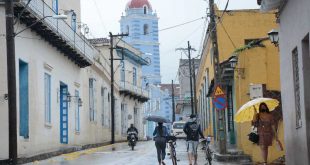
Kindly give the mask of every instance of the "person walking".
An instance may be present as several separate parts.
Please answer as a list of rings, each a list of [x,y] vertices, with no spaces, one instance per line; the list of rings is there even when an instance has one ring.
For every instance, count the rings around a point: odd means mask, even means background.
[[[189,164],[192,165],[192,161],[194,161],[194,165],[197,165],[197,150],[199,142],[199,136],[200,134],[201,138],[204,138],[204,136],[201,130],[200,126],[197,122],[197,120],[196,115],[191,114],[189,121],[185,124],[183,130],[187,137],[186,136],[187,146],[187,150],[188,154]]]
[[[261,153],[264,161],[263,165],[267,165],[268,151],[268,147],[271,146],[272,146],[273,137],[275,136],[275,137],[278,142],[278,138],[276,132],[275,122],[273,117],[269,110],[269,109],[266,103],[261,103],[259,106],[259,113],[256,112],[256,109],[254,113],[253,121],[252,123],[257,126],[257,129],[259,137],[259,145],[261,149]]]
[[[163,123],[159,122],[157,127],[155,129],[153,133],[154,138],[155,142],[155,144],[157,151],[157,156],[159,165],[165,165],[164,158],[165,160],[166,150],[165,152],[166,146],[166,137],[169,136],[167,128],[164,125],[163,127]]]

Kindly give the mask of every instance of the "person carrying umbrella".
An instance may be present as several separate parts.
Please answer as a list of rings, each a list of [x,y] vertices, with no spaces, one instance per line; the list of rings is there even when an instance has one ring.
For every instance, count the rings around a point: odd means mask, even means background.
[[[272,145],[272,141],[275,136],[277,144],[282,146],[282,145],[278,139],[278,136],[277,136],[275,124],[276,124],[275,120],[273,116],[270,112],[271,111],[275,110],[279,105],[279,101],[275,99],[269,98],[257,98],[252,100],[241,106],[241,107],[237,112],[235,115],[235,122],[241,123],[246,122],[252,121],[253,126],[258,128],[257,130],[259,138],[258,139],[258,143],[260,146],[261,152],[264,162],[263,164],[266,165],[267,164],[268,152],[268,147]],[[283,148],[280,149],[283,150]]]
[[[256,110],[254,110],[254,115],[252,123],[257,126],[257,129],[259,137],[259,144],[261,149],[261,153],[264,160],[264,165],[268,164],[267,163],[268,153],[268,147],[271,146],[272,146],[273,137],[275,136],[275,137],[278,142],[278,137],[276,131],[274,118],[270,112],[268,107],[266,103],[262,102],[264,103],[260,103],[259,108],[259,112],[258,114]]]
[[[165,165],[164,161],[166,153],[165,151],[166,147],[166,137],[169,136],[167,128],[165,126],[164,127],[162,122],[158,122],[158,126],[155,129],[153,133],[154,139],[155,140],[155,144],[157,151],[157,156],[159,165],[163,164],[164,165]]]

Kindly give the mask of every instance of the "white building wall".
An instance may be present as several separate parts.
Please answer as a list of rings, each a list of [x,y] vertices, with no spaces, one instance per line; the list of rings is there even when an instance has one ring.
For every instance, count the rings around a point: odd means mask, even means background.
[[[20,60],[28,63],[29,79],[29,140],[19,136],[19,129],[18,132],[18,151],[19,157],[28,157],[72,147],[109,142],[111,139],[111,108],[108,99],[108,95],[110,95],[110,85],[109,66],[105,64],[100,67],[98,63],[89,67],[81,69],[71,61],[62,53],[32,31],[28,30],[22,33],[21,37],[16,37],[16,55],[17,99],[18,129],[19,127],[19,77],[18,68]],[[2,95],[7,94],[6,51],[5,36],[0,36],[0,112],[0,123],[1,139],[0,160],[8,159],[8,111],[7,102]],[[76,98],[72,97],[68,105],[68,144],[60,144],[60,81],[68,85],[68,90],[71,96],[75,96],[75,90],[78,90],[83,103],[80,109],[80,131],[76,132],[75,118]],[[131,98],[120,96],[118,83],[116,83],[115,94],[116,101],[115,107],[116,141],[125,140],[126,136],[121,136],[121,119],[120,108],[121,100],[127,103],[128,111],[134,118],[134,107],[139,108],[139,123],[143,123],[142,116],[142,103],[139,103]],[[51,124],[45,122],[44,76],[45,72],[51,75]],[[90,122],[89,95],[89,78],[95,78],[95,120]],[[139,88],[141,85],[141,65],[137,69],[137,82]],[[138,126],[140,138],[144,136],[143,125]],[[0,24],[0,34],[5,34],[5,24]],[[133,64],[126,61],[127,70],[132,70]],[[132,82],[132,74],[126,73],[126,78]],[[0,15],[4,16],[4,8],[0,5]],[[105,94],[101,97],[101,87],[105,88]],[[128,126],[135,120],[133,118],[127,122]],[[115,80],[119,82],[119,69]],[[5,22],[5,17],[0,17],[0,22]],[[104,113],[104,125],[100,114]],[[20,25],[19,29],[25,28],[25,25]],[[104,107],[101,106],[104,99]],[[108,56],[108,53],[102,56]],[[120,64],[117,61],[115,65]]]
[[[288,1],[280,16],[280,31],[281,75],[281,87],[283,112],[284,120],[285,144],[287,149],[286,152],[286,164],[295,165],[306,165],[310,164],[310,133],[309,129],[310,125],[310,113],[309,96],[309,85],[304,83],[309,82],[309,75],[303,74],[304,70],[308,69],[307,63],[303,63],[301,42],[310,31],[310,22],[306,21],[310,16],[309,5],[310,7],[310,1],[306,0],[297,0],[295,1]],[[302,128],[296,128],[296,118],[294,88],[292,57],[292,51],[296,48],[298,49],[300,87],[300,97]]]
[[[7,159],[8,159],[8,109],[8,101],[4,99],[4,94],[7,94],[7,67],[6,62],[7,64],[6,57],[6,39],[5,35],[1,35],[6,33],[5,24],[5,16],[4,18],[5,12],[4,7],[0,5],[0,22],[4,22],[0,24],[0,77],[0,113],[1,111],[0,120],[0,136],[1,142],[0,140],[0,145],[2,149],[0,149],[0,160]]]

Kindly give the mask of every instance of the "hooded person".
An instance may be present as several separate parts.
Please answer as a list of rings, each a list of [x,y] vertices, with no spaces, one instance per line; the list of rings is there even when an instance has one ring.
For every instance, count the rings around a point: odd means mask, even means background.
[[[199,136],[202,138],[204,138],[204,136],[200,127],[199,122],[198,124],[196,115],[192,114],[191,116],[190,114],[190,118],[188,121],[184,126],[183,130],[186,135],[187,146],[187,150],[188,154],[189,164],[192,165],[193,160],[194,161],[194,165],[197,165],[197,150],[199,142]]]
[[[163,127],[163,123],[159,122],[157,127],[155,129],[153,133],[155,144],[157,151],[157,156],[159,165],[163,164],[164,165],[165,165],[164,161],[166,153],[165,151],[166,147],[166,137],[169,136],[167,128],[164,125]]]

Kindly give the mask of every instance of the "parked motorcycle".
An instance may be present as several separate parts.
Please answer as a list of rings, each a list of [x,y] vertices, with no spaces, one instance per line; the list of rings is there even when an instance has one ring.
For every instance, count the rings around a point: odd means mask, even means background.
[[[137,138],[137,133],[132,131],[133,132],[128,132],[128,138],[127,136],[128,141],[128,145],[130,146],[133,151],[134,149],[134,148],[136,145],[137,141],[136,136]]]

